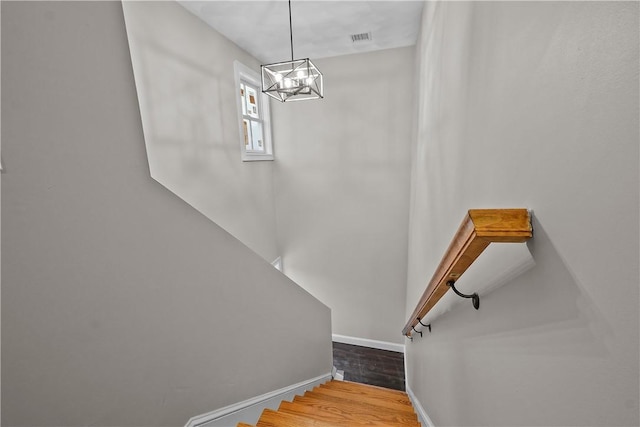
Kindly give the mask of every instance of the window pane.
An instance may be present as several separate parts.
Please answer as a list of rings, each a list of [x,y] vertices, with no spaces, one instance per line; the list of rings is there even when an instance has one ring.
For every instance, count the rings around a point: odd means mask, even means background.
[[[241,103],[241,109],[236,106],[240,128],[240,148],[242,161],[254,161],[273,160],[273,153],[271,135],[271,127],[269,114],[270,104],[261,91],[260,75],[250,68],[243,65],[239,61],[234,61],[236,101]]]
[[[251,129],[249,121],[245,119],[243,119],[243,128],[244,138],[245,150],[251,150]]]
[[[262,123],[258,122],[251,121],[252,140],[253,150],[255,151],[264,152],[265,150],[262,128]]]
[[[245,115],[247,114],[246,109],[245,92],[245,88],[244,84],[241,84],[240,87],[241,100],[242,108],[242,114]]]
[[[253,87],[245,84],[246,92],[246,107],[247,111],[246,114],[254,118],[259,118],[258,105],[258,95],[257,90]]]

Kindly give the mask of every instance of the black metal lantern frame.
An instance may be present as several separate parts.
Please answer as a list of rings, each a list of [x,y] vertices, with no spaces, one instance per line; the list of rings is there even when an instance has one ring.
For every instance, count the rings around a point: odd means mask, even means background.
[[[289,0],[289,15],[290,31],[291,53],[291,60],[261,66],[262,92],[282,102],[323,98],[323,76],[319,69],[311,62],[309,58],[294,60],[291,14],[291,0]]]
[[[305,100],[323,98],[323,75],[315,65],[307,58],[276,63],[262,66],[262,92],[282,102],[300,100]]]

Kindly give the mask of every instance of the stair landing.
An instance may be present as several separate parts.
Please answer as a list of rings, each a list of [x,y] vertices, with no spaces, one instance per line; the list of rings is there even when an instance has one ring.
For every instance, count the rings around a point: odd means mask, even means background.
[[[277,411],[265,409],[255,426],[239,423],[236,427],[332,427],[355,426],[400,426],[421,427],[408,396],[405,392],[367,385],[343,381],[334,380],[319,386],[301,396],[296,396],[292,402],[283,401]]]

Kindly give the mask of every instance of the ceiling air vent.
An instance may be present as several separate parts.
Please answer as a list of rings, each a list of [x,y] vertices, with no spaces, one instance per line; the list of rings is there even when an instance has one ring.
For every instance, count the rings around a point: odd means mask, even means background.
[[[367,42],[372,40],[371,33],[372,32],[367,32],[365,33],[353,34],[350,36],[353,43]]]

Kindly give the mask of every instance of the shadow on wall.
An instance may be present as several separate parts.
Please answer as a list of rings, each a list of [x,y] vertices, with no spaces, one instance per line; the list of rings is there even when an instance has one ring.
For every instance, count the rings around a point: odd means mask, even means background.
[[[481,296],[480,313],[469,309],[467,304],[439,318],[445,335],[454,334],[458,340],[465,337],[465,345],[474,345],[474,341],[482,341],[479,351],[489,346],[493,352],[543,354],[553,353],[582,357],[603,357],[608,354],[606,339],[612,330],[562,258],[540,221],[534,215],[533,220],[534,237],[526,244],[535,261],[535,265],[509,284],[496,291]],[[449,328],[451,317],[456,317],[456,327]],[[482,323],[475,320],[477,315],[483,315]],[[537,345],[538,337],[545,339]],[[460,323],[466,326],[462,329],[458,328]],[[508,318],[510,322],[504,323],[503,318]],[[553,347],[548,340],[553,337]],[[440,328],[437,321],[433,328]]]
[[[536,263],[529,247],[526,243],[502,243],[496,242],[489,245],[456,282],[456,289],[465,294],[479,293],[481,301],[487,295],[508,284],[534,267]],[[471,299],[460,298],[452,291],[446,293],[430,311],[421,319],[426,323],[437,322],[439,317],[452,310],[460,304],[471,305]],[[424,329],[418,326],[417,330]]]
[[[149,166],[153,178],[183,200],[245,244],[270,263],[280,255],[275,234],[275,208],[272,183],[272,162],[242,162],[240,127],[233,62],[237,60],[255,69],[257,61],[175,2],[124,2],[123,8]]]
[[[221,150],[223,146],[222,126],[221,117],[223,106],[220,101],[220,79],[212,75],[211,70],[181,54],[151,41],[145,41],[145,49],[141,53],[140,69],[141,83],[144,87],[157,87],[162,89],[155,92],[149,91],[149,97],[139,101],[149,110],[150,128],[151,134],[147,143],[153,141],[160,145],[172,145],[178,148],[187,149],[179,155],[192,162],[191,166],[201,168],[206,167],[206,156],[196,155],[201,150],[197,146],[203,146],[207,150]],[[174,77],[177,75],[186,76],[184,81]]]
[[[432,330],[407,345],[416,347],[408,362],[418,378],[430,378],[432,384],[408,384],[415,390],[425,388],[429,416],[436,422],[446,419],[455,425],[471,425],[466,416],[471,412],[486,420],[499,413],[507,425],[516,422],[513,413],[521,410],[523,419],[529,419],[525,413],[531,405],[540,405],[537,401],[523,403],[518,390],[527,390],[526,395],[533,393],[543,401],[559,391],[548,387],[561,378],[564,369],[578,370],[595,364],[609,363],[612,329],[558,252],[541,222],[533,217],[534,238],[526,243],[535,261],[535,265],[505,286],[481,297],[481,306],[477,312],[469,303],[459,304],[433,321]],[[504,409],[510,399],[515,399],[514,408]],[[543,414],[536,424],[545,425],[548,421]],[[459,407],[467,407],[467,415],[461,415]],[[588,382],[588,370],[582,374]],[[576,373],[568,373],[567,382]]]
[[[138,80],[137,84],[143,88],[155,88],[155,90],[142,90],[148,96],[140,97],[139,101],[148,133],[145,137],[145,141],[151,176],[188,203],[198,205],[198,190],[204,182],[225,183],[230,167],[237,163],[238,158],[232,158],[234,154],[224,147],[221,117],[224,110],[220,98],[220,82],[203,64],[199,64],[180,54],[151,41],[146,41],[140,55]],[[218,185],[214,193],[220,200],[230,200],[239,196],[231,185]],[[220,164],[215,167],[211,159],[221,159]],[[176,80],[175,76],[185,76]]]

